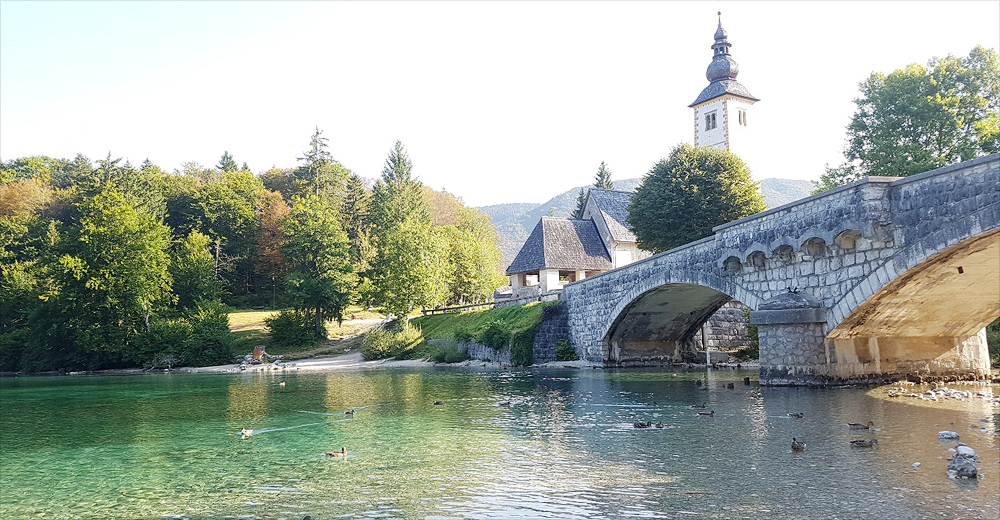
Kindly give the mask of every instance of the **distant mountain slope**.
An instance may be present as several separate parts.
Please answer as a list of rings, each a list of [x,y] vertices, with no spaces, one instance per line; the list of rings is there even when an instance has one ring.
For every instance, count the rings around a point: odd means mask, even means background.
[[[581,187],[575,187],[541,204],[523,203],[511,203],[486,206],[478,208],[491,217],[499,240],[502,257],[502,264],[505,268],[511,263],[530,233],[542,216],[568,217],[576,209],[577,199]],[[808,196],[814,187],[810,181],[779,179],[766,179],[761,182],[761,192],[768,208],[774,208]],[[614,181],[615,189],[625,191],[634,191],[641,182],[641,178]]]

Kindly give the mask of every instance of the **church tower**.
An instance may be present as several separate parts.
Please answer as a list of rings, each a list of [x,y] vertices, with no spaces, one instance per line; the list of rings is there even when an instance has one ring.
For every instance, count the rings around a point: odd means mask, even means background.
[[[712,46],[714,53],[712,61],[707,69],[706,76],[710,83],[690,106],[694,111],[694,146],[712,146],[725,149],[738,154],[740,147],[749,131],[750,120],[748,117],[751,105],[760,100],[750,94],[746,88],[736,80],[739,70],[738,66],[729,53],[730,44],[727,39],[728,33],[722,28],[720,11],[718,28],[714,36],[715,42]]]

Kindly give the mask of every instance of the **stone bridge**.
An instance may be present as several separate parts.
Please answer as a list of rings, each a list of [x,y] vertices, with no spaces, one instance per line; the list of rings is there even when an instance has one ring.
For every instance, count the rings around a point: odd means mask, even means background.
[[[760,383],[774,385],[829,384],[903,377],[985,378],[990,369],[984,327],[1000,315],[1000,155],[992,155],[905,178],[869,178],[714,228],[714,235],[606,273],[567,285],[560,297],[566,309],[570,342],[583,359],[609,366],[652,366],[695,359],[700,326],[725,303],[733,298],[752,308],[750,320],[760,328]]]

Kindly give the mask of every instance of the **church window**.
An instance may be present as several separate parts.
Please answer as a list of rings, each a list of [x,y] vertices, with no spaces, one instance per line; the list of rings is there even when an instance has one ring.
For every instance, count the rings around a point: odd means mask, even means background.
[[[739,124],[742,126],[747,126],[747,114],[745,110],[739,108],[738,112]]]
[[[705,130],[711,130],[716,128],[716,112],[713,111],[705,116]]]

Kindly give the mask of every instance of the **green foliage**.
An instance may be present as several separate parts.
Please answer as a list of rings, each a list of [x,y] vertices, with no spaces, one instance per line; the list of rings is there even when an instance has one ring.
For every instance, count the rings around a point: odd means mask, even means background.
[[[181,241],[175,245],[169,270],[173,280],[173,286],[177,299],[177,305],[181,308],[189,308],[195,306],[197,302],[218,300],[222,294],[222,286],[220,281],[216,279],[214,270],[215,262],[209,250],[211,246],[209,237],[197,231],[193,231]]]
[[[441,347],[436,347],[429,359],[437,363],[457,363],[466,361],[471,359],[467,352],[460,351],[455,348]]]
[[[595,180],[593,186],[597,188],[610,190],[614,189],[614,184],[611,180],[611,175],[604,162],[602,161],[596,174],[595,175]]]
[[[525,330],[536,327],[541,321],[544,308],[553,305],[558,305],[558,302],[534,302],[529,304],[466,312],[431,315],[413,318],[412,324],[420,328],[424,336],[429,339],[442,339],[451,340],[467,334],[471,341],[476,341],[489,324],[498,321],[504,323],[510,331]]]
[[[454,330],[453,335],[454,340],[458,342],[474,342],[477,338],[474,332],[464,327],[459,327]]]
[[[229,330],[228,307],[220,302],[203,302],[182,317],[173,319],[157,319],[152,322],[149,331],[138,337],[135,342],[135,347],[129,354],[129,358],[146,368],[171,368],[177,366],[204,366],[231,363],[233,359],[232,347],[234,343],[234,337]]]
[[[277,314],[264,319],[265,324],[270,333],[270,344],[279,348],[285,348],[300,347],[306,345],[314,345],[319,339],[315,331],[315,325],[310,317],[303,312],[292,310],[284,310]]]
[[[997,51],[977,45],[965,59],[952,56],[930,60],[927,67],[913,64],[888,74],[874,73],[858,86],[862,95],[854,100],[857,107],[847,128],[846,163],[836,167],[829,167],[815,187],[818,192],[868,176],[909,176],[949,164],[1000,151],[1000,70]]]
[[[216,167],[219,171],[230,172],[238,171],[239,169],[232,155],[228,151],[224,151],[224,153],[220,159],[219,163]]]
[[[555,346],[556,358],[557,361],[575,361],[580,359],[575,350],[569,343],[568,340],[562,339],[557,341]]]
[[[536,328],[532,328],[514,333],[511,338],[511,349],[510,356],[511,364],[515,366],[528,366],[533,364],[533,348]]]
[[[986,327],[987,340],[991,363],[994,368],[1000,366],[1000,320],[999,318]]]
[[[362,344],[361,351],[362,357],[366,360],[382,359],[392,357],[399,359],[405,359],[425,340],[419,328],[409,326],[405,326],[398,330],[377,329],[366,334]]]
[[[168,268],[169,229],[149,215],[138,211],[128,204],[121,193],[113,191],[99,194],[83,206],[80,227],[64,244],[56,268],[56,277],[61,290],[51,296],[71,318],[68,325],[76,339],[77,346],[85,350],[125,353],[132,338],[147,327],[150,316],[157,305],[168,303],[171,298],[171,280]]]
[[[711,235],[713,227],[766,210],[757,182],[752,180],[749,169],[740,158],[728,151],[710,147],[698,147],[682,144],[674,147],[668,158],[660,160],[647,173],[631,201],[628,218],[638,239],[639,247],[648,251],[661,252]]]
[[[571,213],[571,218],[576,219],[582,219],[585,207],[584,206],[586,199],[588,191],[583,188],[581,188],[577,197],[577,202],[576,207],[572,214]],[[551,211],[550,214],[551,217]]]
[[[306,197],[296,197],[290,213],[284,222],[285,243],[280,250],[292,265],[292,271],[286,279],[286,295],[297,309],[311,316],[314,322],[316,336],[326,339],[323,324],[328,318],[342,322],[343,313],[349,303],[356,278],[349,256],[349,245],[346,234],[341,230],[334,211],[320,199],[312,194]]]
[[[486,328],[480,333],[478,342],[495,350],[499,350],[506,347],[510,344],[511,336],[511,330],[508,325],[501,320],[495,320],[487,324]]]

